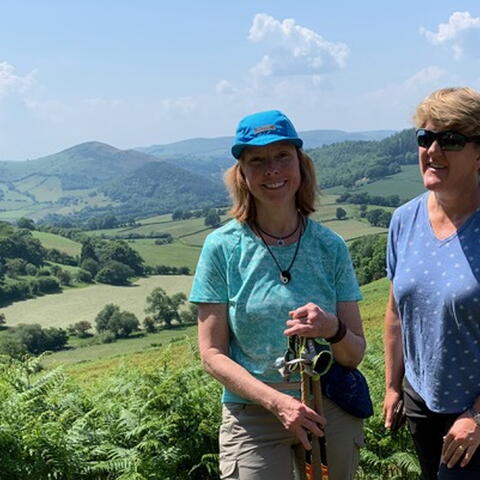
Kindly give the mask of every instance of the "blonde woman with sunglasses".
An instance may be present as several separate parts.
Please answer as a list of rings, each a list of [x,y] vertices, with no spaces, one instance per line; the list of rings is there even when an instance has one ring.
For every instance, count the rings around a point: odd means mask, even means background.
[[[397,209],[393,216],[389,233],[387,257],[387,271],[392,285],[385,317],[386,389],[384,405],[385,425],[390,429],[394,422],[394,412],[399,401],[404,400],[408,425],[413,438],[425,480],[471,480],[480,478],[480,337],[480,94],[471,88],[446,88],[433,93],[420,103],[414,116],[418,146],[419,166],[426,192]]]

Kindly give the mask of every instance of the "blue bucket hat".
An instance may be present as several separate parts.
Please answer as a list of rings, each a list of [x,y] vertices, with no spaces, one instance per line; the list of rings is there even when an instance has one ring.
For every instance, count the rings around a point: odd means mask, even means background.
[[[283,141],[287,141],[300,148],[302,147],[303,142],[299,137],[293,125],[286,115],[277,110],[272,110],[268,111],[260,112],[244,117],[240,122],[237,128],[236,133],[235,142],[231,150],[233,156],[237,159],[239,159],[245,147],[250,146],[264,146],[276,142]]]

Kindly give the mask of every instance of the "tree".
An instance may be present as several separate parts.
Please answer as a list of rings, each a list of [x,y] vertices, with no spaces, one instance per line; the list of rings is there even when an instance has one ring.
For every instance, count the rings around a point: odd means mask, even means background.
[[[184,324],[194,324],[197,322],[198,312],[198,307],[197,305],[193,303],[189,303],[188,308],[187,310],[182,310],[180,313],[181,322]]]
[[[39,354],[45,351],[51,350],[53,351],[62,349],[66,344],[68,340],[68,333],[63,329],[53,327],[43,328],[38,324],[21,324],[8,333],[25,345],[26,350],[30,353],[35,354]]]
[[[100,268],[99,262],[93,259],[94,258],[87,257],[82,261],[80,265],[81,269],[89,272],[92,278],[97,274]]]
[[[362,285],[383,277],[386,275],[385,267],[386,261],[386,245],[387,239],[385,234],[377,234],[375,235],[368,235],[353,241],[349,247],[352,259],[357,274],[358,282]]]
[[[146,299],[147,305],[145,312],[152,314],[153,318],[156,323],[162,324],[167,328],[171,328],[173,319],[180,323],[181,319],[178,311],[179,307],[185,303],[186,299],[186,295],[183,293],[176,293],[170,297],[166,294],[165,290],[160,287],[156,287]]]
[[[25,269],[27,262],[20,258],[7,258],[5,261],[5,269],[8,276],[15,278],[20,275],[26,274]]]
[[[93,279],[92,275],[88,270],[80,268],[75,273],[74,277],[76,282],[81,283],[92,283]]]
[[[216,210],[217,209],[211,208],[208,212],[205,217],[204,223],[206,226],[210,226],[214,228],[219,226],[221,222],[221,219]]]
[[[144,271],[143,266],[143,260],[141,256],[123,240],[116,240],[114,241],[104,242],[99,249],[99,261],[102,266],[113,261],[118,262],[127,266],[137,275],[143,275]]]
[[[68,271],[61,269],[54,275],[59,279],[61,285],[71,285],[72,281],[72,275]]]
[[[383,209],[374,209],[370,210],[366,213],[366,217],[370,224],[374,226],[380,226],[380,220],[384,211]]]
[[[108,304],[100,311],[95,320],[96,328],[99,333],[104,332],[111,332],[116,338],[129,336],[133,331],[137,331],[139,328],[139,322],[137,318],[133,313],[125,311],[121,311],[117,305],[112,304]]]
[[[117,305],[113,304],[107,304],[97,315],[95,319],[96,330],[100,333],[109,329],[109,323],[110,319],[115,313],[119,313],[120,309]]]
[[[149,333],[154,333],[156,332],[156,328],[155,321],[149,316],[148,316],[144,318],[143,322],[143,326],[145,330]]]
[[[18,219],[16,223],[18,228],[30,230],[35,230],[35,228],[34,221],[31,219],[23,217],[22,217]]]
[[[366,215],[366,213],[368,208],[366,204],[361,204],[359,208],[360,213],[360,217],[364,218]]]
[[[112,260],[107,263],[96,275],[95,280],[99,282],[114,285],[128,285],[130,277],[134,276],[134,271],[128,266],[120,262]]]
[[[336,212],[336,218],[339,220],[341,220],[345,218],[347,214],[347,212],[341,207],[337,207]]]
[[[172,220],[174,221],[181,220],[183,217],[184,212],[183,209],[179,208],[176,208],[172,214]]]
[[[87,259],[91,259],[98,263],[98,259],[93,242],[89,237],[88,239],[83,242],[80,257],[80,263],[83,264],[83,262]],[[89,268],[81,267],[87,269]]]
[[[389,227],[392,215],[390,212],[384,210],[382,213],[382,214],[379,219],[379,226],[381,226],[385,228],[387,228]]]
[[[91,323],[87,321],[80,321],[68,327],[69,333],[70,333],[80,338],[85,338],[91,336],[88,332],[92,327]]]

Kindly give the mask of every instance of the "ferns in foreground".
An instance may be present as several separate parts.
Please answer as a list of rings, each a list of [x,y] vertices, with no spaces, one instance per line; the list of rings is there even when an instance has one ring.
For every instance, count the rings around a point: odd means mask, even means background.
[[[204,374],[196,360],[190,359],[188,368],[170,368],[163,353],[164,365],[152,373],[125,368],[90,392],[82,391],[57,369],[45,374],[35,372],[35,360],[18,361],[5,358],[0,360],[0,455],[2,459],[1,480],[93,479],[152,480],[212,479],[217,477],[217,428],[220,414],[219,389],[215,382]]]
[[[218,427],[220,420],[220,385],[202,371],[195,348],[187,342],[176,342],[159,354],[153,369],[127,366],[88,390],[82,389],[59,369],[41,373],[38,359],[14,360],[8,357],[0,357],[0,457],[2,461],[0,476],[2,480],[178,480],[212,480],[218,478]],[[418,465],[406,427],[393,436],[384,430],[381,408],[383,397],[383,358],[379,341],[373,341],[361,370],[367,375],[375,407],[375,415],[365,423],[367,447],[362,449],[358,480],[416,480],[420,478]]]

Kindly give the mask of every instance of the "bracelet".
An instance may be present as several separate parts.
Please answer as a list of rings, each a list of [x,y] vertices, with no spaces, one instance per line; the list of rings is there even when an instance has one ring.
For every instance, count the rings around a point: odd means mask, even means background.
[[[340,342],[345,336],[347,332],[347,328],[345,324],[337,317],[338,323],[338,327],[336,332],[332,337],[326,338],[325,339],[328,343],[333,344]]]

